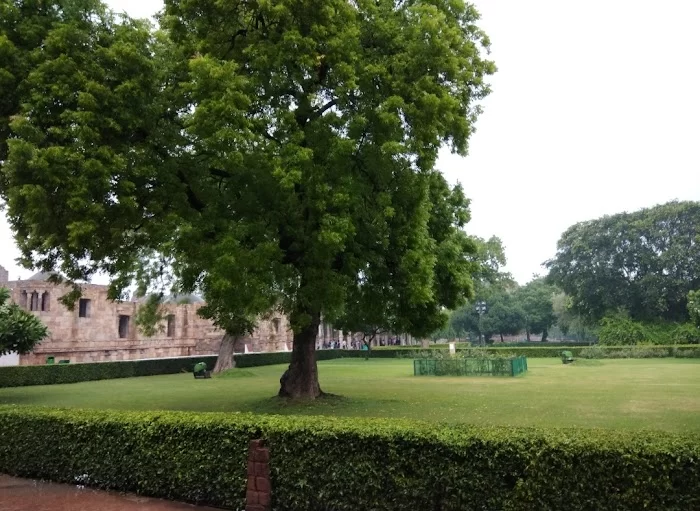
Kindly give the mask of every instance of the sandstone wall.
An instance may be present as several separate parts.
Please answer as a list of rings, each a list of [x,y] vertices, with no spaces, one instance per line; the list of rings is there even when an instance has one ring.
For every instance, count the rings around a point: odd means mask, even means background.
[[[33,352],[20,358],[21,365],[45,364],[48,357],[54,356],[55,360],[68,360],[72,363],[129,360],[137,359],[217,354],[224,333],[210,322],[196,314],[202,303],[168,304],[164,306],[165,319],[154,336],[148,337],[141,333],[135,323],[135,316],[140,304],[134,301],[122,302],[112,302],[107,299],[107,287],[98,285],[84,285],[82,294],[83,306],[77,303],[72,311],[59,302],[59,298],[69,290],[66,286],[59,286],[40,280],[8,282],[12,300],[39,317],[48,327],[50,334]],[[246,339],[245,344],[248,352],[290,350],[292,338],[286,317],[278,314],[261,321],[254,333]]]

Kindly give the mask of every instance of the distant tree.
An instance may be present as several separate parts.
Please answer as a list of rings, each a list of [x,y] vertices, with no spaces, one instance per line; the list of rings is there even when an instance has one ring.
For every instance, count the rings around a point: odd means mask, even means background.
[[[526,323],[525,319],[526,315],[512,293],[507,292],[503,292],[493,296],[490,301],[487,313],[483,316],[482,323],[482,327],[485,334],[489,338],[493,335],[499,335],[501,342],[504,335],[516,335],[525,327]]]
[[[635,321],[687,321],[689,316],[687,304],[689,291],[700,288],[700,202],[672,202],[631,213],[622,213],[576,224],[568,229],[559,240],[556,256],[546,264],[549,269],[549,280],[562,289],[571,299],[571,309],[596,322],[608,314],[624,309]]]
[[[484,330],[484,324],[491,326],[492,323],[483,323],[474,308],[476,302],[485,301],[489,307],[493,301],[498,301],[500,296],[512,292],[517,288],[517,284],[509,273],[503,271],[506,261],[505,251],[500,238],[493,236],[487,240],[477,237],[472,238],[476,250],[467,256],[474,266],[472,277],[474,284],[474,298],[469,302],[454,310],[450,314],[446,332],[451,332],[453,336],[465,336],[471,332],[479,338],[482,334],[488,335],[497,331],[489,332]],[[506,328],[503,332],[504,336],[510,329]],[[497,312],[505,314],[505,310],[498,310]],[[436,332],[433,336],[440,336],[440,332]]]
[[[531,334],[542,334],[541,340],[546,342],[549,330],[556,320],[553,305],[553,297],[555,290],[552,286],[547,284],[544,278],[536,277],[530,282],[516,291],[515,296],[515,301],[524,314],[524,328],[529,342]]]
[[[48,335],[47,327],[34,315],[24,310],[18,305],[10,301],[10,293],[8,289],[4,288],[0,288],[0,356],[12,352],[24,354],[29,352]]]
[[[571,298],[563,292],[559,291],[552,296],[553,309],[556,319],[556,326],[563,335],[568,338],[572,338],[581,341],[590,341],[595,339],[595,335],[598,325],[583,317],[581,314],[574,311],[571,306]]]
[[[477,250],[470,257],[475,264],[475,270],[473,277],[475,287],[475,291],[480,297],[485,298],[491,293],[498,292],[507,288],[517,287],[510,273],[503,271],[503,267],[507,264],[507,259],[505,253],[505,249],[500,238],[493,236],[486,240],[478,237],[473,237],[474,242]]]

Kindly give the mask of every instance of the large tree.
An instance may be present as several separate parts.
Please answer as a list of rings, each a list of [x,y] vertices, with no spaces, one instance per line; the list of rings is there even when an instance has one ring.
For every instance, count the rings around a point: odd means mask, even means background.
[[[29,352],[48,335],[47,327],[34,315],[22,309],[19,305],[15,304],[10,301],[10,294],[8,289],[0,287],[0,355],[14,352],[24,354]]]
[[[407,331],[418,331],[415,317],[436,325],[444,305],[457,304],[470,289],[462,270],[466,247],[457,239],[453,206],[430,204],[438,150],[445,144],[464,155],[479,109],[477,102],[489,92],[485,79],[495,68],[483,55],[489,44],[473,7],[455,0],[390,0],[168,1],[157,33],[141,22],[113,16],[97,0],[57,0],[46,2],[0,0],[0,78],[13,86],[0,111],[2,176],[0,189],[26,265],[58,270],[72,280],[87,279],[99,270],[113,276],[111,296],[115,298],[137,277],[149,282],[171,278],[182,291],[201,291],[209,304],[205,312],[234,339],[249,330],[257,317],[276,306],[288,315],[294,332],[292,360],[279,394],[313,398],[321,395],[314,352],[319,320],[340,318],[365,286],[381,286],[392,295],[391,313],[402,314]]]
[[[624,309],[636,321],[686,321],[688,317],[687,303],[689,292],[700,286],[700,202],[671,202],[631,213],[622,213],[576,224],[565,231],[558,243],[557,255],[546,263],[550,271],[549,278],[571,297],[571,308],[591,320],[598,320],[609,313]]]

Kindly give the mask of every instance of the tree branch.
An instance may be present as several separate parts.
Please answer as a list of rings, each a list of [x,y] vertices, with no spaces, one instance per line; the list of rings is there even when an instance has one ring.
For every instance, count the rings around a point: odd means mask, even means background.
[[[186,193],[189,205],[197,211],[201,213],[205,209],[205,204],[197,197],[182,170],[178,170],[177,175],[180,180],[186,187]]]
[[[330,101],[321,107],[320,109],[313,113],[309,120],[314,120],[319,118],[328,110],[333,107],[337,105],[338,100],[336,99],[332,99],[334,100]]]

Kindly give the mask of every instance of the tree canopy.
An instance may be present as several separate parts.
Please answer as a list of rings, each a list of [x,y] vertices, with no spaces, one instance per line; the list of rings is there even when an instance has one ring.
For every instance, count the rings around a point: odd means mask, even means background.
[[[553,300],[556,290],[543,279],[545,278],[537,277],[527,284],[517,290],[515,298],[521,309],[524,315],[524,320],[523,325],[525,329],[528,342],[531,334],[541,334],[541,340],[546,341],[548,336],[548,332],[556,320],[553,304]]]
[[[0,355],[2,355],[13,352],[24,354],[29,352],[48,335],[47,327],[34,315],[24,310],[18,305],[10,301],[10,294],[8,289],[0,287]]]
[[[233,337],[250,329],[258,316],[276,307],[288,314],[294,333],[292,361],[279,394],[298,398],[321,395],[313,352],[320,319],[389,323],[418,336],[444,320],[443,307],[456,308],[471,292],[469,252],[474,249],[460,229],[468,219],[468,204],[460,188],[450,188],[434,168],[439,149],[445,145],[464,155],[495,64],[484,58],[490,42],[478,26],[478,14],[473,6],[450,0],[356,0],[282,0],[275,2],[168,0],[157,32],[144,22],[112,14],[98,0],[0,0],[0,81],[11,93],[0,101],[0,191],[26,265],[62,272],[69,280],[88,279],[98,271],[113,276],[111,296],[116,299],[133,280],[173,282],[181,292],[201,292],[208,303],[204,313]],[[352,308],[373,312],[379,300],[383,304],[377,317],[354,314]]]
[[[569,295],[572,309],[595,322],[607,314],[622,310],[638,321],[688,321],[688,292],[700,288],[700,202],[672,202],[631,213],[622,213],[576,224],[565,231],[558,243],[557,255],[546,263],[550,271],[549,279]]]

